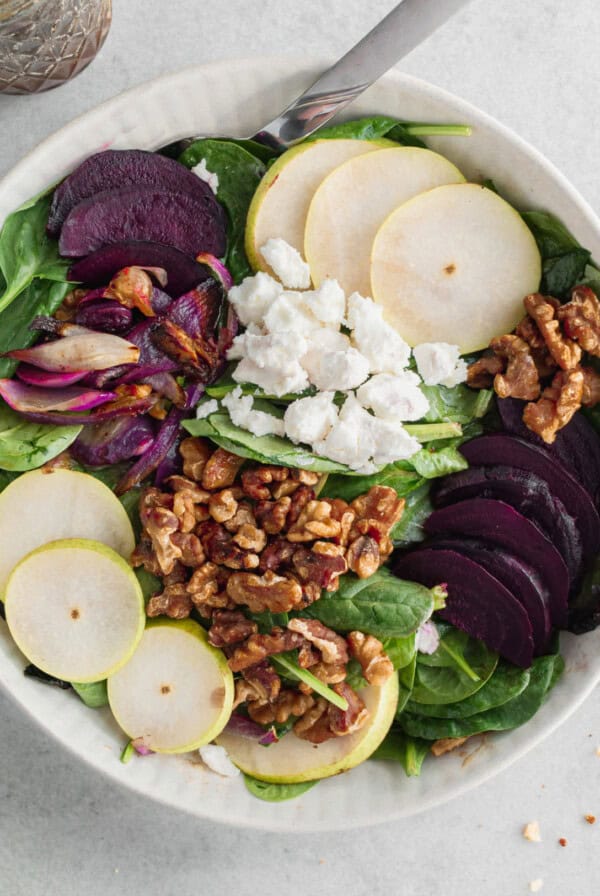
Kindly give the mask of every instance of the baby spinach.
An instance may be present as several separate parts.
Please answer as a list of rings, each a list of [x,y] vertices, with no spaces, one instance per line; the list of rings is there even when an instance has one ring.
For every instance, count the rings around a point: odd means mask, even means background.
[[[72,682],[72,687],[84,703],[91,708],[97,708],[108,705],[108,701],[106,680],[88,683],[80,683]]]
[[[405,122],[389,117],[378,115],[342,123],[321,129],[304,142],[323,139],[351,139],[374,140],[385,138],[406,146],[414,146],[426,148],[426,144],[420,138],[424,136],[470,136],[471,130],[468,126],[447,124],[435,124],[411,122]]]
[[[403,637],[398,637],[384,638],[382,643],[385,652],[391,661],[395,670],[399,670],[409,666],[416,654],[416,635],[414,633]]]
[[[445,704],[425,704],[410,700],[406,706],[407,711],[415,715],[446,719],[450,718],[459,719],[474,715],[502,705],[521,694],[529,684],[530,678],[530,672],[501,660],[492,675],[482,687],[469,697],[457,702]]]
[[[463,470],[468,467],[468,463],[456,445],[450,445],[439,450],[429,447],[423,448],[410,459],[410,463],[418,475],[426,480],[446,475]]]
[[[20,474],[16,472],[11,472],[0,469],[0,492],[1,492]]]
[[[46,226],[51,197],[47,195],[30,200],[7,217],[0,233],[0,268],[4,282],[4,290],[0,298],[0,312],[6,308],[37,278],[54,281],[65,282],[70,261],[59,257],[57,242],[46,235]]]
[[[81,430],[82,426],[57,426],[49,424],[37,424],[26,420],[3,403],[0,403],[0,469],[21,472],[34,469],[55,457],[71,445]]]
[[[417,656],[416,651],[410,662],[398,671],[399,695],[396,711],[396,718],[400,715],[410,699],[415,679]]]
[[[432,655],[418,653],[415,680],[411,699],[420,703],[437,705],[457,702],[466,698],[480,689],[492,675],[498,662],[498,655],[487,648],[482,641],[470,637],[464,632],[449,625],[438,625],[441,637],[439,646]]]
[[[402,516],[393,528],[390,534],[395,544],[403,544],[421,541],[425,538],[423,524],[432,512],[433,508],[430,498],[430,485],[428,481],[421,480],[422,484],[417,487],[405,496],[405,506]]]
[[[38,337],[38,333],[29,328],[35,316],[51,316],[60,305],[67,294],[73,287],[73,283],[35,279],[25,287],[11,304],[0,313],[0,354],[16,348],[28,348]],[[19,362],[9,358],[0,357],[0,377],[8,377],[12,376]]]
[[[584,276],[586,267],[592,255],[587,249],[583,248],[562,223],[549,213],[536,211],[524,212],[522,216],[536,240],[542,259],[542,279],[540,289],[545,293],[561,298],[566,297],[572,287],[578,284]]]
[[[384,567],[366,579],[359,579],[350,573],[340,577],[340,588],[335,592],[323,592],[321,598],[305,611],[305,615],[318,619],[326,625],[338,631],[348,631],[359,630],[379,638],[404,637],[416,631],[420,625],[430,617],[434,607],[434,597],[432,591],[417,583],[400,580]]]
[[[430,407],[424,419],[429,422],[443,421],[467,424],[473,420],[482,418],[487,412],[492,401],[493,395],[493,390],[474,390],[464,385],[460,385],[450,388],[441,385],[433,386],[422,385],[421,389],[428,399]]]
[[[244,238],[247,214],[250,203],[258,185],[265,171],[265,164],[238,143],[224,140],[202,139],[196,141],[187,148],[178,160],[191,169],[204,158],[208,170],[218,175],[219,183],[217,190],[217,198],[226,209],[229,217],[228,242],[225,262],[236,283],[252,273],[244,248]]]
[[[519,695],[496,707],[464,718],[450,719],[429,718],[424,716],[415,716],[405,712],[399,720],[404,731],[414,737],[422,737],[433,740],[449,737],[464,737],[486,732],[513,729],[527,722],[540,708],[564,669],[564,661],[560,655],[551,655],[536,658],[530,670],[530,679],[528,685]]]
[[[269,802],[280,802],[295,798],[305,793],[318,783],[318,781],[313,781],[287,784],[261,781],[244,773],[244,782],[246,787],[251,794],[260,799]]]
[[[399,730],[393,729],[387,735],[382,743],[370,758],[374,760],[387,760],[399,762],[408,777],[420,775],[422,764],[430,750],[431,741],[412,737]]]
[[[366,493],[372,486],[386,486],[394,489],[400,497],[406,496],[422,483],[422,478],[415,472],[402,469],[392,463],[379,472],[371,475],[358,475],[350,477],[342,474],[329,474],[322,495],[327,497],[338,498],[350,502],[360,495]]]
[[[137,567],[134,572],[142,590],[143,597],[146,602],[154,595],[161,591],[163,587],[161,580],[143,567]]]

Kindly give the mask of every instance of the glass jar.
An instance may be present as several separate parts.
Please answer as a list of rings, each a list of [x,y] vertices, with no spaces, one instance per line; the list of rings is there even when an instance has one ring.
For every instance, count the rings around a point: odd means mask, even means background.
[[[104,42],[111,23],[111,0],[0,0],[0,92],[18,94],[44,91],[58,86],[81,72],[94,58]]]

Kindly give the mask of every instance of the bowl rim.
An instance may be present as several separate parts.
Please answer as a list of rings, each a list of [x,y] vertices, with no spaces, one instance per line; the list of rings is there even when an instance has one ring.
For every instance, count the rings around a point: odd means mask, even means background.
[[[145,785],[132,777],[121,777],[62,737],[37,715],[33,707],[14,693],[0,676],[0,686],[16,705],[59,744],[87,766],[103,774],[114,783],[123,785],[133,792],[165,805],[210,821],[246,829],[250,827],[267,831],[313,832],[317,830],[348,830],[379,824],[412,816],[450,801],[502,772],[545,739],[576,711],[600,681],[600,658],[594,670],[590,671],[577,693],[562,710],[539,723],[526,739],[503,759],[496,759],[492,765],[484,764],[470,776],[450,786],[442,796],[433,792],[423,798],[417,807],[412,806],[405,811],[401,804],[393,815],[388,811],[357,821],[347,815],[334,823],[314,822],[308,818],[282,823],[275,814],[271,819],[254,818],[251,825],[246,819],[227,818],[179,804],[176,799],[149,791]],[[86,124],[119,108],[120,104],[130,105],[140,95],[158,86],[162,89],[175,89],[178,83],[211,74],[217,77],[244,70],[259,63],[285,68],[290,74],[305,72],[315,76],[333,62],[333,58],[295,56],[279,54],[225,58],[212,62],[190,65],[149,79],[125,90],[80,114],[46,137],[18,161],[0,180],[0,215],[4,190],[28,168],[39,153],[44,153]],[[473,104],[446,90],[394,67],[379,79],[394,82],[413,91],[423,91],[442,103],[449,104],[469,121],[469,115],[479,123],[492,129],[548,174],[600,239],[600,219],[579,192],[553,163],[510,128]],[[177,134],[172,139],[179,139],[186,134]],[[353,111],[351,105],[343,114]]]

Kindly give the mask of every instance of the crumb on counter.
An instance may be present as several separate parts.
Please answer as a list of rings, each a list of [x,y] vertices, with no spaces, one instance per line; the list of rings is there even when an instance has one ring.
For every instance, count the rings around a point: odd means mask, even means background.
[[[523,837],[527,840],[531,842],[541,842],[541,836],[539,824],[537,821],[531,821],[524,826],[523,831]]]
[[[530,892],[535,893],[539,892],[543,886],[543,879],[539,878],[530,881],[529,888]]]
[[[566,847],[568,844],[568,842],[566,838],[562,837],[557,840],[561,847]]]
[[[591,825],[592,825],[596,822],[596,818],[594,815],[590,814],[586,814],[584,817],[587,823]]]

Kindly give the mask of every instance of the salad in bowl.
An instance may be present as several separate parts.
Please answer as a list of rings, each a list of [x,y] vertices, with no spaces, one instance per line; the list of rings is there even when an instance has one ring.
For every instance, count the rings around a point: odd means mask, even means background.
[[[412,777],[477,734],[515,729],[534,717],[563,673],[559,632],[585,633],[598,625],[600,451],[597,404],[600,394],[600,278],[589,253],[555,217],[536,209],[512,207],[492,181],[470,182],[453,162],[427,146],[428,136],[469,140],[468,125],[431,125],[373,116],[330,127],[279,156],[249,140],[198,139],[176,158],[136,148],[91,154],[59,183],[9,215],[0,234],[0,416],[0,522],[3,613],[27,674],[71,692],[60,695],[111,713],[122,734],[122,761],[149,762],[159,753],[193,754],[221,778],[242,775],[250,793],[273,802],[300,795],[319,781],[366,762],[397,763]]]

